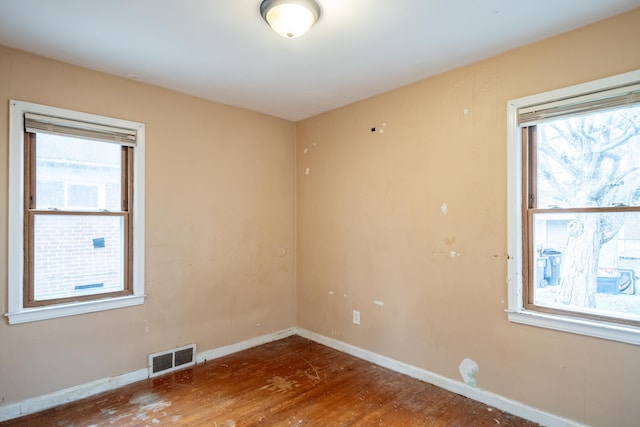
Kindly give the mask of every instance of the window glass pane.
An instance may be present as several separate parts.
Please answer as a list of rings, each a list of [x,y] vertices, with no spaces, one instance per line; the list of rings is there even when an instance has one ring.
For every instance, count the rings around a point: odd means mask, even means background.
[[[537,199],[539,208],[559,207],[563,208],[576,207],[603,207],[619,205],[631,205],[640,206],[640,106],[595,113],[538,124],[537,157]]]
[[[70,209],[96,210],[103,209],[114,211],[121,211],[121,147],[117,144],[46,134],[37,134],[36,145],[36,209],[46,209],[53,208],[61,210]]]
[[[608,315],[640,320],[640,213],[582,213],[534,214],[534,237],[533,292],[535,305]]]
[[[36,215],[34,219],[34,294],[36,300],[44,300],[124,290],[123,253],[123,216]]]
[[[66,201],[67,207],[72,208],[95,207],[100,205],[100,186],[96,185],[74,184],[70,184],[66,186]]]

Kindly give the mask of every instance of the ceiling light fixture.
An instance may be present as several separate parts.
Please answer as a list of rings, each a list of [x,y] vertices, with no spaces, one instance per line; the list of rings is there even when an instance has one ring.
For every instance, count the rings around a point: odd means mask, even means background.
[[[304,34],[317,22],[320,17],[321,13],[320,7],[315,0],[263,0],[260,6],[260,11],[263,18],[276,33],[287,38],[295,38]]]

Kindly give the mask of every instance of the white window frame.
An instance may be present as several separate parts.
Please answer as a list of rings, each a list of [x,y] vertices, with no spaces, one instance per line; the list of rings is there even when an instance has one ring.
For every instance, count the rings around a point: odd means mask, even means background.
[[[544,313],[530,309],[524,309],[523,296],[522,206],[522,133],[518,123],[518,110],[524,107],[573,98],[578,96],[640,82],[640,70],[630,72],[586,83],[508,101],[507,106],[508,181],[508,275],[507,279],[508,291],[508,319],[512,322],[633,344],[640,345],[640,328],[632,326],[559,314]]]
[[[145,169],[145,125],[141,123],[15,100],[10,100],[9,169],[9,193],[8,304],[7,316],[10,324],[16,324],[139,305],[143,304],[145,296],[144,289],[144,244],[145,230],[144,225],[145,211],[144,207]],[[33,113],[103,125],[135,130],[137,134],[136,145],[134,149],[134,176],[133,245],[133,274],[132,295],[43,306],[25,308],[23,292],[24,258],[24,202],[24,121],[25,113]]]

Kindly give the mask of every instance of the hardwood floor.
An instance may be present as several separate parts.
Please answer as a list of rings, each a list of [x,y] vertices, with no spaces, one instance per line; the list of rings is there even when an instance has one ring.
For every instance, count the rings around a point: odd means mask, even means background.
[[[152,426],[172,425],[225,427],[262,425],[267,426],[523,426],[535,426],[535,424],[434,386],[358,359],[297,336],[284,339],[204,363],[182,371],[129,385],[120,389],[20,418],[0,423],[1,427],[16,426]]]

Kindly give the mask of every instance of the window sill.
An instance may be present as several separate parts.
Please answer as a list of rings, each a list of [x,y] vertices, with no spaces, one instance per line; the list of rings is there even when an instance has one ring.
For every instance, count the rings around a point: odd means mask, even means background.
[[[636,345],[640,345],[640,328],[630,326],[570,317],[537,312],[523,309],[519,311],[507,310],[509,321],[522,324],[578,334]]]
[[[37,321],[62,317],[127,307],[139,305],[143,304],[145,295],[134,295],[123,297],[88,301],[25,309],[4,314],[9,318],[9,324],[17,324]]]

